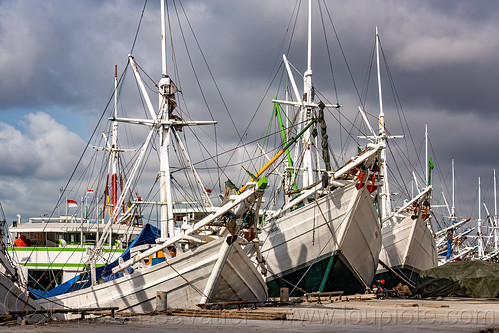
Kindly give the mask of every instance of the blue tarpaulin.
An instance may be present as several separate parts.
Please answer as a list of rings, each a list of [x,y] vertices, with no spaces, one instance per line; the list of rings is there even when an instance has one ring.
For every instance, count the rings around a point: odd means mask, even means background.
[[[59,295],[89,287],[91,284],[91,277],[89,272],[84,272],[79,275],[52,289],[47,291],[30,288],[29,289],[34,298],[38,299],[42,298],[46,298]],[[125,261],[130,259],[130,250],[134,247],[146,244],[155,244],[155,240],[160,237],[160,230],[150,224],[146,224],[141,232],[133,241],[128,248],[124,251],[120,257]],[[118,263],[119,257],[110,264],[102,266],[96,268],[96,280],[101,278],[105,281],[110,281],[123,276],[122,271],[116,274],[112,274],[112,269],[119,264]],[[128,268],[130,273],[132,268]]]

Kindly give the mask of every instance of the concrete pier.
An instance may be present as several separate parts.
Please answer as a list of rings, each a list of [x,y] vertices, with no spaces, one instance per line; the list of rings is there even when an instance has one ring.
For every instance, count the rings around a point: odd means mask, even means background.
[[[239,312],[246,311],[253,314],[248,318],[256,318],[258,311],[262,314],[261,318],[269,318],[271,313],[286,313],[286,320],[257,320],[245,318],[239,313],[237,318],[233,316],[219,317],[183,315],[165,315],[167,314],[129,316],[117,314],[115,319],[106,317],[68,322],[51,322],[39,325],[0,327],[0,332],[30,332],[45,333],[57,331],[121,333],[130,330],[135,332],[158,331],[169,330],[177,333],[184,332],[202,331],[207,333],[240,331],[245,332],[308,332],[378,332],[382,331],[391,332],[499,332],[499,299],[492,300],[447,298],[439,300],[391,299],[380,300],[372,299],[352,299],[329,303],[304,303],[283,306],[261,307],[255,310],[243,309]]]

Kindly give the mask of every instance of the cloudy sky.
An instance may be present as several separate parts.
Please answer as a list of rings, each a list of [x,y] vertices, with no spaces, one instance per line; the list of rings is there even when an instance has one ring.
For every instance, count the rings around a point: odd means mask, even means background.
[[[370,1],[328,1],[321,11],[326,22],[331,17],[354,80],[360,91],[366,79],[373,45],[375,25],[379,27],[383,49],[405,117],[402,121],[393,104],[386,102],[387,127],[391,134],[399,134],[406,123],[410,129],[416,151],[422,152],[424,125],[428,123],[432,156],[437,165],[435,179],[436,193],[445,191],[450,202],[450,167],[452,157],[456,164],[456,206],[459,215],[477,218],[477,180],[481,177],[484,200],[493,212],[492,171],[499,166],[499,132],[496,128],[499,123],[499,36],[499,2],[485,0],[474,2],[457,0],[421,1],[388,0]],[[59,189],[64,186],[112,93],[115,63],[121,72],[127,62],[144,4],[137,0],[81,1],[19,1],[1,0],[0,6],[0,200],[10,223],[20,213],[24,218],[51,213],[59,194]],[[184,1],[175,7],[178,12],[185,11],[226,104],[241,134],[257,110],[257,118],[271,110],[270,97],[265,92],[288,44],[291,30],[295,31],[288,57],[298,70],[304,72],[305,18],[302,12],[294,25],[293,16],[297,4],[294,0]],[[157,81],[160,73],[159,22],[159,1],[149,0],[133,51],[141,66]],[[337,102],[332,86],[321,74],[330,71],[317,2],[314,2],[313,70],[315,86],[333,102]],[[348,110],[356,110],[359,101],[330,25],[325,25],[330,43],[330,54],[334,61],[338,101]],[[237,142],[237,132],[232,127],[224,107],[211,110],[220,123],[219,140],[227,147]],[[187,66],[189,59],[186,55],[177,58],[179,67]],[[378,112],[375,98],[369,105],[371,115]],[[386,82],[386,100],[393,95]],[[200,119],[210,120],[211,116],[205,113]],[[304,12],[307,5],[303,2],[299,11]],[[219,94],[213,89],[207,98]],[[377,90],[372,85],[370,95]]]

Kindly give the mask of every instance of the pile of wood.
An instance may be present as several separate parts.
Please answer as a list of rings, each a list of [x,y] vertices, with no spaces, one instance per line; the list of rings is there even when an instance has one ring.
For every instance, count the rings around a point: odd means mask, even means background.
[[[186,309],[169,309],[165,311],[167,315],[178,316],[201,317],[223,318],[232,319],[243,319],[266,320],[286,320],[288,315],[292,314],[285,312],[280,312],[257,310],[208,310]]]

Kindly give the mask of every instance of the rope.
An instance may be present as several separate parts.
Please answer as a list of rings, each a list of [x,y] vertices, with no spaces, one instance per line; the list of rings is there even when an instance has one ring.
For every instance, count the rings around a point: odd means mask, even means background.
[[[333,238],[334,234],[333,233],[326,243],[322,248],[318,255],[316,257],[299,280],[296,285],[299,285],[301,281],[302,281],[309,271],[317,261],[319,257],[326,248],[330,242]],[[346,219],[350,214],[352,212],[353,208],[357,206],[357,205],[360,200],[361,195],[359,195],[354,203],[347,212],[347,213],[343,219],[340,223],[340,225],[344,223]],[[293,293],[296,288],[293,288],[291,292],[288,294],[290,295]],[[354,272],[357,276],[359,272],[357,272],[354,267]],[[366,287],[366,285],[362,278],[360,280]],[[353,267],[349,261],[350,266],[353,268]],[[348,261],[346,257],[344,258]]]

